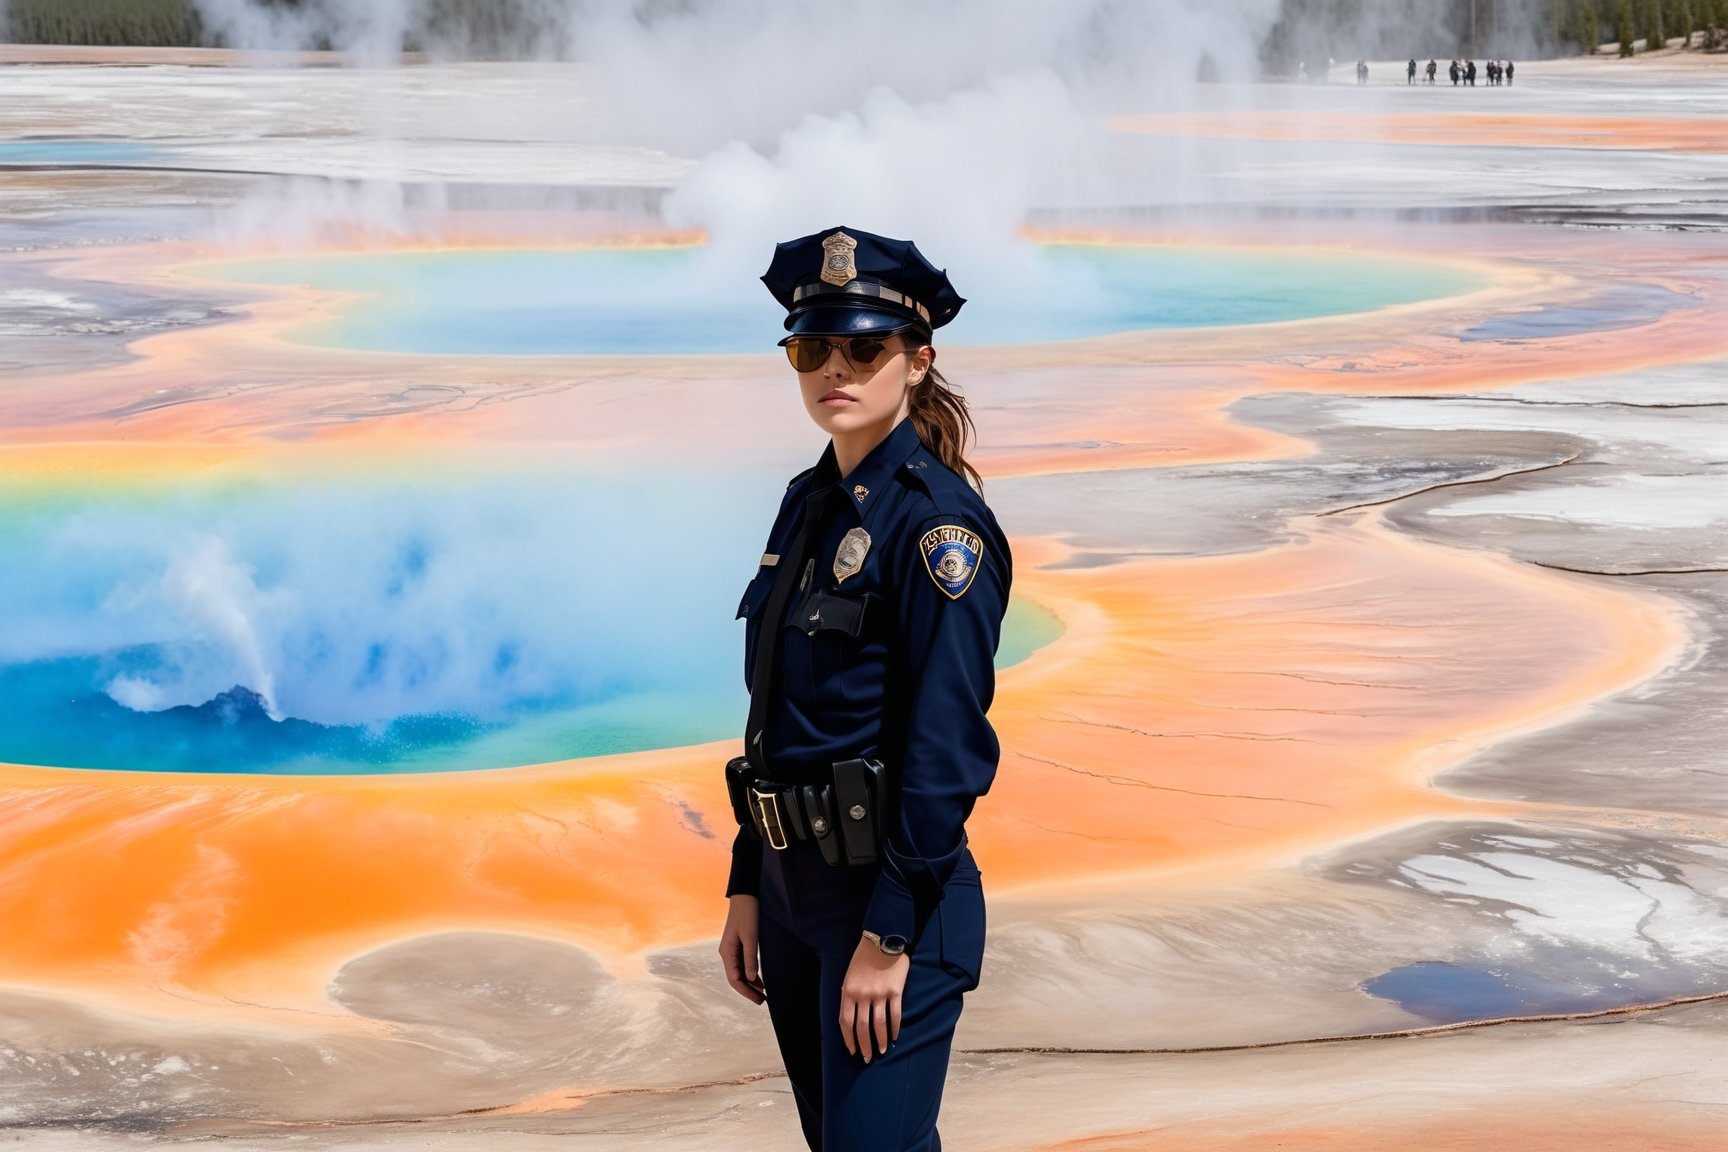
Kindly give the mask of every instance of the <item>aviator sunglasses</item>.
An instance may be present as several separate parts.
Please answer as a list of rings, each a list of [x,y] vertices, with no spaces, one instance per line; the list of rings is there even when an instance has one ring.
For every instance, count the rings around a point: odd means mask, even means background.
[[[783,342],[789,361],[796,371],[803,373],[816,371],[826,363],[833,349],[838,348],[850,367],[859,374],[874,370],[885,354],[895,354],[903,349],[889,349],[885,338],[896,334],[887,333],[879,335],[859,336],[844,339],[816,336],[793,336]]]

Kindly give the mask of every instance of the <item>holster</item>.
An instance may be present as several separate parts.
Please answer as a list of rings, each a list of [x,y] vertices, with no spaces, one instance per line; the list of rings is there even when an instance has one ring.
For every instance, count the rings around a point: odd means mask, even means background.
[[[736,821],[742,826],[754,827],[749,796],[750,785],[759,777],[756,770],[750,763],[747,757],[739,756],[728,761],[725,767],[726,788]]]

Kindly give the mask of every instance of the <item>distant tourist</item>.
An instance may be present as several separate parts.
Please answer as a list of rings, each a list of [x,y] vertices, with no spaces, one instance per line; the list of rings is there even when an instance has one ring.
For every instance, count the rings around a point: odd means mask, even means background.
[[[1449,66],[1449,74],[1453,87],[1458,85],[1461,75],[1461,69],[1457,60],[1453,60]]]
[[[1357,81],[1359,85],[1365,85],[1368,81],[1369,69],[1366,61],[1358,60],[1356,67],[1356,71]]]
[[[1426,67],[1426,76],[1428,85],[1434,85],[1436,82],[1437,68],[1437,61],[1431,58]]]
[[[1408,61],[1407,68],[1407,85],[1413,84],[1417,74],[1418,67],[1416,59],[1412,58]]]
[[[1490,86],[1494,86],[1499,83],[1500,75],[1500,65],[1495,61],[1490,60],[1485,66],[1488,82]]]
[[[1508,60],[1504,65],[1504,74],[1505,82],[1508,86],[1512,83],[1514,74],[1514,63]]]
[[[1476,63],[1472,60],[1465,61],[1464,75],[1465,81],[1467,86],[1475,86],[1477,75],[1477,68]]]

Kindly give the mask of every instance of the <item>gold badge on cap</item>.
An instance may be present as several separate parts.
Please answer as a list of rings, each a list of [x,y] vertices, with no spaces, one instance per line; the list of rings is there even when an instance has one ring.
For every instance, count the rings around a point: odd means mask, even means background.
[[[862,527],[850,529],[842,538],[833,563],[833,571],[837,584],[856,574],[861,570],[871,545],[871,537]]]
[[[843,232],[837,232],[822,240],[825,255],[820,279],[836,286],[843,287],[858,277],[853,253],[858,241]]]

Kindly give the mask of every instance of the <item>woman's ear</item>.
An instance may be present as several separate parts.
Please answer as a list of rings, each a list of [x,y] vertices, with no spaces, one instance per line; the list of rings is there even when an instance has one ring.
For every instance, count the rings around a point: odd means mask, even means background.
[[[935,358],[935,349],[927,344],[919,347],[912,357],[909,366],[911,371],[909,377],[910,382],[914,384],[921,382],[932,366]]]

